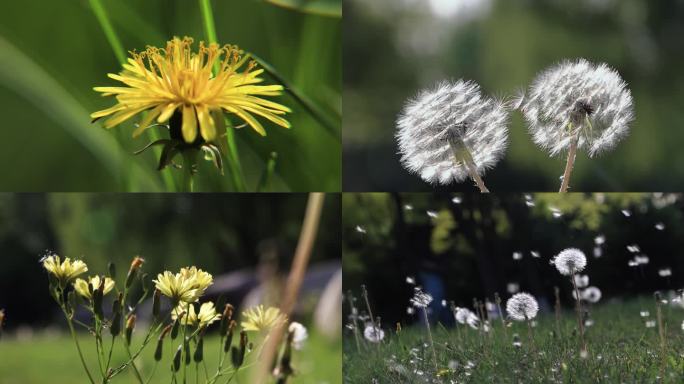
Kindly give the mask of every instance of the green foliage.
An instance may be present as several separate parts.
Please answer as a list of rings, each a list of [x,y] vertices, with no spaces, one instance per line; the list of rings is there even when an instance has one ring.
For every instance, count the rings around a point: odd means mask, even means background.
[[[560,334],[556,333],[555,317],[551,314],[542,315],[533,331],[533,346],[529,343],[527,326],[523,323],[514,323],[505,333],[499,320],[494,320],[491,334],[483,334],[460,324],[458,329],[447,329],[441,326],[432,326],[438,358],[440,377],[436,382],[446,383],[455,381],[465,383],[495,382],[500,383],[546,383],[550,381],[569,383],[600,382],[656,382],[660,376],[663,383],[680,383],[684,375],[681,355],[684,336],[680,325],[684,317],[682,309],[666,310],[665,316],[667,343],[665,355],[661,354],[657,328],[646,328],[639,311],[650,310],[652,320],[655,313],[655,303],[651,298],[600,305],[590,310],[595,324],[587,329],[589,355],[585,358],[580,357],[578,340],[575,335],[577,323],[572,312],[562,313],[560,325]],[[374,379],[380,384],[426,382],[435,376],[425,330],[418,327],[409,327],[397,334],[388,331],[384,343],[377,345],[365,343],[362,353],[357,353],[353,335],[346,334],[344,350],[344,383],[366,383]],[[518,334],[522,344],[520,348],[513,347],[513,333]]]
[[[342,17],[342,0],[263,0],[269,3],[286,8],[294,9],[303,12],[334,17]]]

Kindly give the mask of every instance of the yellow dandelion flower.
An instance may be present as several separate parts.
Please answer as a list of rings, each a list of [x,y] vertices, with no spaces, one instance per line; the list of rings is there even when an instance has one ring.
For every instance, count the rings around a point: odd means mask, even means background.
[[[207,272],[206,272],[194,266],[190,267],[181,268],[180,273],[183,276],[188,279],[193,279],[195,283],[195,288],[201,292],[200,295],[213,283],[213,276]]]
[[[242,314],[244,319],[240,326],[246,331],[268,331],[274,327],[283,323],[288,319],[286,317],[278,308],[270,307],[266,309],[261,305],[245,310]]]
[[[89,277],[87,281],[78,277],[73,284],[75,289],[78,294],[87,299],[92,299],[92,295],[89,288],[89,282],[93,290],[97,290],[101,284],[101,280],[100,276],[93,276]],[[104,282],[104,286],[103,295],[107,295],[114,287],[116,283],[110,278],[105,276]]]
[[[174,320],[178,319],[179,315],[184,314],[181,317],[181,324],[190,325],[197,325],[201,327],[210,325],[221,318],[220,314],[216,312],[213,302],[206,302],[201,305],[198,313],[196,313],[194,305],[180,304],[172,311],[172,319]]]
[[[199,298],[200,293],[196,287],[195,289],[195,279],[187,278],[180,273],[173,274],[171,271],[166,271],[157,275],[157,279],[153,281],[157,289],[164,295],[170,298],[174,303],[183,302],[189,303],[195,301]]]
[[[78,276],[88,271],[87,264],[80,260],[71,260],[70,258],[66,258],[62,262],[60,256],[56,255],[45,256],[41,261],[44,268],[58,279],[62,287],[66,286],[66,284]]]
[[[154,122],[163,124],[170,120],[171,138],[195,144],[199,134],[204,141],[211,142],[218,136],[212,112],[221,111],[235,115],[263,136],[266,132],[255,116],[259,116],[288,129],[291,124],[281,116],[290,112],[289,108],[263,98],[263,96],[279,96],[284,88],[280,85],[256,85],[264,80],[258,76],[263,73],[263,69],[256,69],[256,62],[248,60],[248,56],[242,56],[238,46],[199,43],[198,52],[192,50],[193,39],[186,37],[182,39],[176,37],[167,42],[166,48],[149,47],[141,53],[132,52],[121,74],[108,74],[110,78],[122,82],[126,86],[116,87],[97,87],[93,89],[105,96],[115,96],[118,103],[110,108],[90,114],[93,119],[110,116],[103,125],[107,128],[113,127],[144,111],[148,111],[133,136],[138,136]],[[219,71],[214,75],[211,71],[216,65]]]

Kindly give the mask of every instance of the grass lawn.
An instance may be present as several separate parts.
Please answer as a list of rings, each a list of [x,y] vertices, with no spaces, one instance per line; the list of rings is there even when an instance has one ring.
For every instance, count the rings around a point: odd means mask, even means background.
[[[66,334],[58,336],[37,336],[25,341],[9,338],[7,334],[0,342],[0,384],[6,384],[74,384],[87,383],[87,378],[80,363],[76,349],[70,337]],[[342,342],[330,342],[314,334],[310,334],[303,350],[295,353],[293,364],[298,373],[289,383],[302,384],[338,384],[342,383],[340,358],[342,347]],[[166,340],[163,358],[151,383],[171,383],[170,365],[177,343],[171,343]],[[205,356],[210,373],[215,372],[219,338],[209,337],[205,341]],[[148,376],[154,366],[153,356],[156,342],[145,349],[136,363]],[[95,353],[94,339],[82,334],[80,341],[87,361],[91,362],[91,371],[97,371],[97,359],[90,355]],[[118,348],[114,348],[113,362],[120,364],[125,361],[125,351],[117,341]],[[136,383],[132,372],[127,372],[116,377],[112,383]],[[237,383],[246,383],[249,376],[248,372],[239,371]],[[188,383],[195,383],[193,361],[190,378]],[[200,364],[200,381],[204,376]],[[219,383],[223,384],[228,378],[224,377]],[[229,357],[224,366],[230,366]],[[137,345],[135,338],[132,344]]]
[[[447,329],[440,325],[432,326],[437,358],[437,369],[434,364],[426,330],[419,326],[406,327],[398,333],[385,329],[386,336],[382,344],[361,343],[359,353],[352,333],[345,334],[344,351],[344,383],[546,383],[684,383],[684,333],[682,329],[684,310],[664,305],[663,310],[665,328],[665,353],[661,352],[658,326],[646,328],[646,320],[656,321],[655,301],[649,297],[625,302],[612,302],[591,307],[590,311],[594,324],[587,328],[588,355],[584,358],[580,356],[579,340],[576,334],[577,322],[574,312],[563,312],[559,323],[560,335],[557,331],[554,313],[539,315],[537,326],[533,328],[533,346],[529,341],[526,323],[515,323],[504,332],[500,319],[493,321],[494,330],[487,334],[468,328]],[[518,334],[522,346],[513,346],[513,334]],[[649,311],[649,317],[640,317],[641,310]]]

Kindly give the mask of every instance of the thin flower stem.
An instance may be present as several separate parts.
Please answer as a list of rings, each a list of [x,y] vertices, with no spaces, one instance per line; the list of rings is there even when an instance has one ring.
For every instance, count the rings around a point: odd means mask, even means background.
[[[352,317],[354,324],[353,323],[353,328],[357,352],[361,353],[359,338],[358,321],[357,317],[355,313],[355,307],[353,303],[353,298],[351,295],[351,290],[349,294],[347,297],[350,308],[352,312]]]
[[[483,180],[477,171],[477,168],[472,160],[466,160],[465,164],[469,174],[479,189],[481,193],[488,193],[490,192],[485,185]]]
[[[131,365],[133,368],[134,373],[137,379],[140,383],[141,384],[145,384],[145,382],[140,372],[135,364],[133,356],[131,352],[130,347],[124,340],[121,341],[123,342],[128,355],[131,362]]]
[[[436,372],[438,369],[438,367],[436,353],[430,327],[429,320],[427,312],[427,307],[423,307],[422,309],[423,311],[424,317],[426,324],[428,336],[430,343],[431,348],[433,357],[433,361],[435,368]]]
[[[76,333],[71,320],[67,314],[67,321],[70,331],[73,340],[76,345],[79,356],[79,357],[84,368],[91,383],[95,384],[95,382],[87,366],[81,350],[79,342],[78,342]],[[66,316],[66,311],[65,314]]]
[[[462,162],[472,180],[475,182],[481,193],[489,193],[489,191],[485,185],[477,170],[477,166],[474,161],[470,152],[463,140],[452,135],[448,137],[448,142],[451,150],[455,166],[459,166],[461,162]]]
[[[573,286],[575,294],[576,300],[576,309],[580,336],[582,351],[586,351],[587,347],[584,336],[584,327],[582,319],[581,310],[581,302],[578,288],[574,278],[574,270],[571,275],[571,279]]]
[[[577,132],[575,132],[570,144],[567,157],[566,164],[561,185],[559,192],[563,193],[567,192],[569,185],[570,179],[573,169],[576,156],[577,148],[579,140],[579,135],[580,133],[578,129]]]

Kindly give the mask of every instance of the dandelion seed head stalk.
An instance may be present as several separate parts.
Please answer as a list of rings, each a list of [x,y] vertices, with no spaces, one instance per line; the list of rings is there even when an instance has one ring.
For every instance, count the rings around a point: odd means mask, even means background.
[[[556,268],[562,275],[569,276],[573,275],[575,273],[583,271],[586,266],[586,256],[581,250],[574,248],[569,248],[560,252],[552,261]]]
[[[417,96],[407,102],[398,118],[396,136],[403,166],[411,172],[419,175],[425,181],[435,184],[446,184],[463,181],[470,175],[468,168],[470,162],[477,174],[481,176],[485,170],[494,166],[502,157],[506,149],[508,133],[507,129],[508,113],[502,101],[486,97],[481,94],[479,85],[471,81],[458,80],[458,81],[443,81],[432,88],[421,91]]]
[[[628,134],[629,124],[634,120],[633,100],[627,85],[617,72],[604,63],[594,64],[584,59],[573,61],[565,61],[542,72],[534,80],[527,93],[520,98],[518,104],[529,126],[534,142],[554,156],[569,149],[579,131],[577,148],[586,150],[590,157],[611,149]]]
[[[518,293],[512,296],[506,303],[506,312],[511,319],[518,321],[528,321],[535,318],[539,309],[537,301],[532,295],[522,292],[524,293]]]

